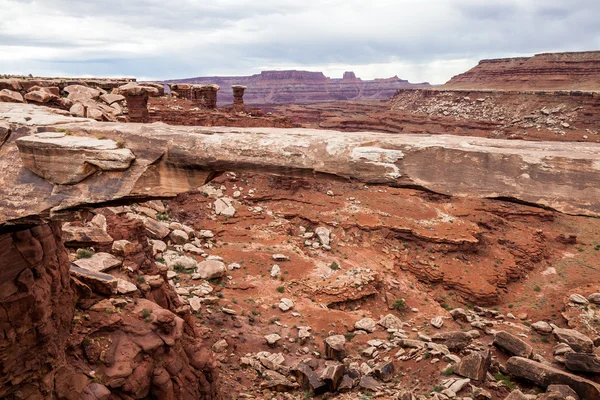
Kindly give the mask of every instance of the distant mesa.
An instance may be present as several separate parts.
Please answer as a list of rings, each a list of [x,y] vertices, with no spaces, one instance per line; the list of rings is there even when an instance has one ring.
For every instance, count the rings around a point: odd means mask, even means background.
[[[528,57],[494,59],[482,60],[477,66],[466,72],[456,76],[439,88],[444,89],[494,89],[517,90],[600,90],[600,51],[590,51],[586,52],[544,53]]]
[[[345,71],[342,79],[345,81],[350,80],[357,80],[357,78],[354,72],[350,71]]]
[[[392,97],[398,89],[430,87],[428,83],[413,84],[396,76],[391,78],[370,80],[362,80],[356,77],[355,73],[350,71],[344,73],[341,79],[333,79],[326,76],[321,72],[290,70],[282,71],[264,71],[259,74],[249,76],[227,77],[201,77],[171,80],[166,83],[209,84],[217,84],[222,88],[219,94],[218,101],[219,105],[232,104],[234,99],[231,87],[237,85],[247,86],[244,97],[244,102],[251,105],[272,104],[288,104],[292,103],[301,104],[344,100],[363,101],[373,101],[386,100]]]

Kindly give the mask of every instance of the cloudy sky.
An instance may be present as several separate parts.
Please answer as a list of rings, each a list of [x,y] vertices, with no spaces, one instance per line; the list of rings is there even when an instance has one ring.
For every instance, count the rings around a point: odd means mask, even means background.
[[[530,55],[538,52],[600,50],[600,0],[125,0],[0,0],[0,73],[33,74],[37,76],[132,76],[141,79],[164,79],[220,75],[247,75],[270,69],[300,69],[320,71],[331,77],[341,77],[344,70],[351,70],[364,79],[397,75],[413,82],[443,83],[452,76],[470,68],[483,58]]]

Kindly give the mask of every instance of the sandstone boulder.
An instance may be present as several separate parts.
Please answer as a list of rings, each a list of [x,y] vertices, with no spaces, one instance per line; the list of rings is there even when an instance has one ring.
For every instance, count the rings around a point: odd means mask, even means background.
[[[34,90],[36,91],[29,92],[25,94],[24,98],[28,101],[39,103],[47,103],[51,101],[52,100],[57,98],[57,96],[52,94],[45,90]]]
[[[329,391],[333,392],[337,391],[338,388],[342,381],[345,372],[345,368],[344,364],[340,363],[332,363],[327,365],[323,371],[320,376],[320,380],[324,382],[328,386]]]
[[[581,377],[538,362],[520,357],[511,357],[507,363],[507,369],[509,373],[517,377],[525,379],[543,387],[547,387],[552,384],[561,384],[570,386],[582,399],[595,399],[600,398],[600,384],[591,381]]]
[[[24,165],[34,173],[56,184],[66,185],[78,183],[97,171],[119,171],[127,169],[135,158],[132,152],[128,149],[119,147],[117,143],[112,140],[102,140],[86,137],[68,136],[63,133],[55,133],[47,132],[19,138],[16,142]]]
[[[325,338],[325,358],[327,359],[341,361],[345,358],[346,352],[345,348],[346,340],[343,335],[333,335]]]
[[[68,94],[67,98],[74,102],[78,102],[82,103],[87,102],[91,100],[96,100],[100,96],[101,92],[97,89],[80,85],[68,85],[63,90]]]
[[[460,331],[449,331],[437,333],[431,337],[433,342],[443,344],[453,351],[461,351],[472,342],[473,338],[469,333]]]
[[[201,279],[208,279],[206,280],[221,278],[226,274],[227,269],[224,263],[220,261],[214,260],[205,260],[198,264],[195,272],[199,275]]]
[[[571,329],[565,329],[556,327],[553,331],[554,335],[559,342],[568,344],[575,352],[588,353],[592,353],[594,348],[593,342],[590,338],[583,334],[575,330]]]
[[[455,374],[478,381],[483,381],[485,378],[491,363],[491,354],[488,350],[483,352],[475,352],[463,357],[456,367]]]
[[[493,344],[498,347],[499,347],[507,352],[512,355],[528,358],[531,358],[533,355],[533,348],[528,344],[522,340],[515,336],[509,333],[504,331],[496,332],[495,338]]]
[[[600,358],[598,355],[591,353],[579,353],[571,352],[565,354],[565,365],[569,370],[579,372],[584,372],[589,373],[600,374]]]
[[[3,89],[1,90],[0,91],[0,102],[2,102],[23,103],[24,99],[22,95],[18,92],[7,89]]]
[[[376,324],[374,320],[370,318],[364,318],[356,322],[354,326],[355,330],[363,330],[367,332],[371,333],[376,331]]]
[[[89,258],[84,258],[74,261],[74,264],[81,268],[83,268],[95,272],[105,272],[117,267],[118,267],[122,264],[121,260],[109,253],[99,252],[94,254]]]

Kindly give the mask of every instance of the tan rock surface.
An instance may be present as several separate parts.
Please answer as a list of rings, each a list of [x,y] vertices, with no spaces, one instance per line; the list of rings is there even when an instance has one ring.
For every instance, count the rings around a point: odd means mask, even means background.
[[[171,196],[204,184],[213,171],[241,170],[297,176],[310,175],[337,177],[390,186],[418,186],[435,192],[457,196],[488,198],[509,198],[550,207],[566,213],[600,215],[600,146],[594,144],[543,142],[523,142],[442,135],[390,135],[374,133],[344,133],[306,129],[175,127],[159,124],[125,124],[101,123],[66,117],[41,107],[8,103],[1,103],[0,119],[24,125],[44,126],[45,130],[62,130],[71,133],[63,137],[43,139],[38,136],[13,135],[0,150],[3,172],[0,192],[13,200],[0,209],[0,223],[84,204],[103,202],[129,196]],[[76,183],[87,177],[82,185],[55,186],[50,183]],[[127,167],[132,158],[135,154],[136,162]],[[112,140],[90,139],[102,136]],[[40,180],[31,170],[46,178]],[[123,143],[123,149],[117,148],[116,142]],[[15,139],[19,144],[20,154],[15,145]],[[35,150],[44,147],[44,154]]]

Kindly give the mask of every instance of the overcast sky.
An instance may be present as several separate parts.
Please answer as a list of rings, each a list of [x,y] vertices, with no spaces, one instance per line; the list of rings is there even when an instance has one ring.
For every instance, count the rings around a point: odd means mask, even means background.
[[[0,73],[33,74],[37,76],[132,76],[141,79],[165,79],[220,75],[248,75],[269,69],[300,69],[320,71],[333,78],[340,77],[344,71],[351,70],[364,79],[382,78],[395,75],[413,82],[443,83],[452,76],[470,68],[483,58],[531,55],[538,52],[600,50],[600,0],[75,0],[0,0]]]

